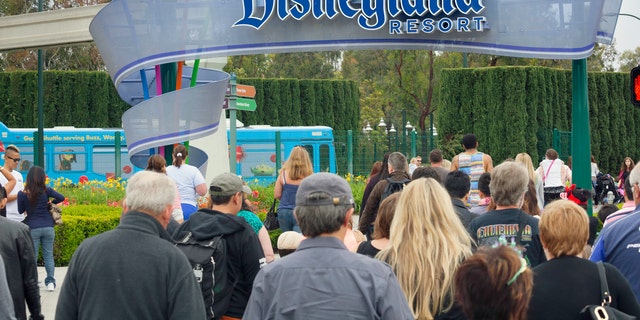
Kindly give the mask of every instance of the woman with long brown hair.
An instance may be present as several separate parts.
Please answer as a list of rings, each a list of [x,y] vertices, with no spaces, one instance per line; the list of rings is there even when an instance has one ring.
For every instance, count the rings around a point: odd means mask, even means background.
[[[618,177],[618,188],[623,189],[624,187],[624,181],[628,178],[629,174],[634,167],[634,161],[629,157],[625,157],[622,163]]]
[[[51,188],[46,186],[46,177],[44,169],[38,166],[34,166],[29,169],[26,179],[25,190],[18,192],[18,213],[27,213],[23,223],[27,224],[31,230],[31,236],[33,241],[36,260],[37,260],[39,247],[42,245],[42,254],[47,275],[44,281],[47,291],[54,291],[56,284],[54,276],[55,267],[53,253],[53,249],[55,237],[54,222],[52,217],[48,210],[48,206],[51,198],[53,198],[52,203],[57,204],[63,202],[66,197]]]

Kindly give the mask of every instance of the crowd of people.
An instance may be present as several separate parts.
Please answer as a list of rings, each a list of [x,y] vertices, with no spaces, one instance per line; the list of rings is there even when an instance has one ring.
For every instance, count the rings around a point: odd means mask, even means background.
[[[571,170],[551,148],[536,168],[529,154],[520,153],[496,166],[489,155],[478,150],[479,144],[474,134],[466,134],[460,142],[465,149],[448,164],[439,149],[429,153],[429,166],[423,166],[421,156],[410,160],[396,151],[373,163],[358,213],[352,190],[345,178],[329,173],[313,173],[309,153],[302,147],[294,148],[277,177],[273,197],[280,200],[278,218],[282,232],[277,241],[277,259],[267,232],[248,199],[252,189],[235,174],[223,173],[213,178],[209,185],[185,163],[186,148],[174,148],[173,165],[168,168],[162,156],[149,157],[147,170],[135,174],[128,182],[121,220],[118,228],[85,240],[73,255],[56,307],[56,319],[421,319],[584,319],[585,306],[603,304],[601,283],[607,283],[607,306],[634,317],[640,317],[640,273],[637,267],[640,236],[640,170],[629,157],[623,160],[617,182],[625,199],[621,209],[610,203],[601,208],[597,218],[588,216],[585,209],[594,192],[571,184]],[[24,183],[15,168],[20,151],[10,145],[5,153],[5,166],[0,168],[0,208],[8,210],[0,220],[0,297],[11,297],[12,304],[0,299],[0,318],[27,319],[26,304],[33,319],[42,319],[35,263],[40,245],[47,275],[44,281],[47,290],[56,290],[52,253],[54,226],[46,204],[60,202],[65,197],[44,184],[44,170],[32,166]],[[194,243],[209,250],[202,263],[194,263],[195,251],[185,251],[184,246]],[[208,208],[197,208],[192,199],[208,192]],[[596,240],[598,218],[605,225]],[[356,213],[360,222],[352,226]],[[211,272],[211,281],[202,272]]]

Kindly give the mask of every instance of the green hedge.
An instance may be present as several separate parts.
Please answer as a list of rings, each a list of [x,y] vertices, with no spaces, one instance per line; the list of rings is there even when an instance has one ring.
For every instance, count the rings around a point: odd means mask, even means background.
[[[118,207],[103,205],[85,205],[80,204],[63,207],[63,225],[55,227],[56,237],[54,243],[54,259],[57,266],[67,266],[72,256],[76,249],[85,239],[113,229],[119,224],[122,209]],[[250,198],[254,201],[258,208],[256,213],[263,222],[267,212],[273,200],[273,184],[268,186],[252,186],[252,189],[258,193],[258,198]],[[365,181],[363,177],[359,177],[347,176],[347,180],[350,182],[356,204],[356,214],[361,201],[365,185]],[[277,248],[277,239],[281,232],[280,230],[269,231],[270,238],[275,252]]]
[[[73,254],[82,241],[93,236],[113,229],[118,225],[122,209],[118,207],[114,207],[103,205],[75,205],[71,206],[63,207],[62,217],[63,217],[63,225],[55,227],[56,237],[54,243],[54,260],[57,266],[67,266]]]
[[[444,69],[441,74],[440,105],[436,114],[436,123],[438,135],[438,146],[446,152],[446,156],[450,158],[460,151],[460,135],[471,132],[477,135],[481,151],[491,154],[496,164],[521,152],[530,153],[535,165],[543,158],[546,149],[551,148],[553,143],[552,130],[571,131],[572,94],[571,71],[538,67],[495,67],[471,69]],[[588,76],[589,104],[589,115],[592,152],[602,172],[617,174],[622,161],[627,155],[636,160],[640,158],[640,149],[636,148],[640,141],[638,133],[640,122],[640,111],[632,106],[629,100],[629,76],[625,73],[603,73],[589,72]]]
[[[278,126],[325,125],[338,130],[359,130],[359,90],[355,81],[343,80],[312,80],[248,78],[236,80],[239,84],[253,85],[256,89],[255,99],[258,106],[256,112],[238,112],[238,119],[248,125],[259,124]],[[81,71],[44,71],[44,97],[45,127],[61,126],[92,127],[121,127],[121,116],[130,106],[121,100],[107,72]],[[0,112],[4,115],[1,121],[10,128],[37,128],[37,71],[18,72],[0,73]]]

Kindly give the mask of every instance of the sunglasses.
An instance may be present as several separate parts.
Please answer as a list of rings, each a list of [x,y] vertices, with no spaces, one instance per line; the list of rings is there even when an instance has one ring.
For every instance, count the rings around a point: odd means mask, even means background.
[[[5,157],[12,160],[16,163],[20,162],[21,159],[19,158],[14,158],[7,156]]]

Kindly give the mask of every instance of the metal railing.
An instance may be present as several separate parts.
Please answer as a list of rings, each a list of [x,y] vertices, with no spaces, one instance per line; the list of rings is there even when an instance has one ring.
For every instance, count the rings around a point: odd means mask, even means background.
[[[366,176],[370,173],[372,165],[376,161],[382,161],[385,153],[398,151],[403,153],[409,159],[418,155],[427,160],[429,152],[435,148],[435,139],[431,139],[428,132],[420,133],[413,131],[387,133],[376,131],[366,133],[350,131],[334,131],[334,142],[336,153],[337,172],[343,175],[349,173],[355,175],[361,175]]]

